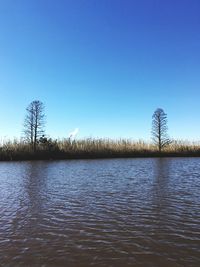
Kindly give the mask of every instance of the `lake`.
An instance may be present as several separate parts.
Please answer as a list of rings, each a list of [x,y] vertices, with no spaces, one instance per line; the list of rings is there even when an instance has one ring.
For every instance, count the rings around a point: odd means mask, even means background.
[[[117,159],[95,160],[50,161],[26,162],[0,162],[0,266],[13,267],[21,266],[26,267],[57,267],[102,266],[124,267],[128,266],[145,267],[200,267],[200,158],[149,158],[147,159]]]

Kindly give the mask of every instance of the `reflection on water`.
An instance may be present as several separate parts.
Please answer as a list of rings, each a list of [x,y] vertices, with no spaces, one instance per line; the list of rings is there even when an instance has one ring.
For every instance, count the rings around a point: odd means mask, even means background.
[[[200,246],[200,159],[185,158],[181,159],[176,159],[130,159],[63,161],[10,163],[0,163],[0,266],[97,266],[151,266],[155,267],[176,266],[200,266]]]

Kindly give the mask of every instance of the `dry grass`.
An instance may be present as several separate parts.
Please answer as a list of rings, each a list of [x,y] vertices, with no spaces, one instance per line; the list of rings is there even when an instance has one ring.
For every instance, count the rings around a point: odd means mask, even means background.
[[[124,157],[141,157],[164,156],[200,156],[200,142],[179,141],[175,140],[169,146],[165,148],[162,153],[158,153],[157,148],[152,144],[147,142],[141,141],[135,141],[131,139],[121,139],[117,140],[107,139],[97,139],[87,138],[89,139],[75,140],[64,139],[62,140],[49,140],[49,142],[45,144],[38,144],[38,147],[36,153],[34,153],[30,145],[25,142],[16,140],[12,141],[8,141],[3,143],[0,148],[0,160],[19,160],[42,159],[59,159],[82,158],[91,158]]]
[[[133,152],[137,151],[137,152],[153,150],[156,149],[150,144],[146,143],[143,141],[139,141],[137,142],[130,139],[121,139],[117,140],[107,139],[97,139],[87,138],[89,139],[76,140],[70,141],[69,139],[61,140],[63,141],[58,141],[58,145],[60,149],[65,151],[84,152],[89,152],[98,153],[107,152],[105,153],[111,152],[116,153]]]

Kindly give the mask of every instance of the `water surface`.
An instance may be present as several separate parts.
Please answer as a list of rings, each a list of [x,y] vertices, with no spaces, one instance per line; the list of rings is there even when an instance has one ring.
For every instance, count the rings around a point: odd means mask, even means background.
[[[0,266],[12,267],[63,266],[71,267],[104,266],[124,267],[128,266],[145,267],[200,267],[200,158],[167,158],[165,159],[123,159],[101,160],[47,161],[32,162],[0,163]]]

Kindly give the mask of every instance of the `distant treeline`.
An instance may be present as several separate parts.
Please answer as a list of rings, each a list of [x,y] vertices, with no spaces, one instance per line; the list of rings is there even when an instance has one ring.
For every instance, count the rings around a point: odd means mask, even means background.
[[[151,157],[174,156],[200,156],[200,144],[187,142],[175,141],[170,138],[168,134],[167,115],[162,108],[156,109],[152,117],[152,142],[150,143],[140,141],[136,142],[131,139],[121,139],[117,140],[105,139],[91,139],[75,140],[70,137],[62,140],[54,140],[46,136],[45,131],[46,116],[45,116],[43,102],[36,100],[29,104],[26,110],[26,114],[23,129],[23,137],[20,142],[16,140],[4,142],[0,148],[0,160],[23,160],[46,159],[74,159],[97,158],[131,157]]]

